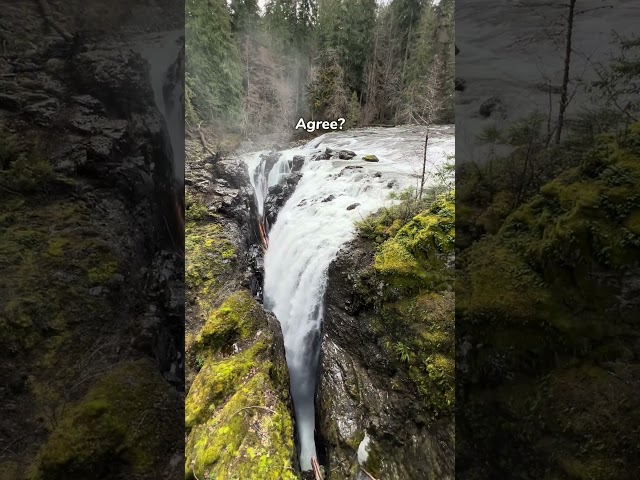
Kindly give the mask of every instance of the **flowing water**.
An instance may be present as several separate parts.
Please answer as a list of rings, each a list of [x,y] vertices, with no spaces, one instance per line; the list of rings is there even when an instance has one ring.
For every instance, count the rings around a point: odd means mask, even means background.
[[[268,234],[269,246],[265,254],[264,305],[274,313],[282,326],[294,406],[302,470],[310,470],[310,459],[316,455],[314,436],[315,423],[314,398],[319,349],[320,328],[323,315],[323,301],[328,267],[340,248],[354,236],[354,223],[388,203],[388,193],[416,186],[422,169],[425,127],[403,126],[392,128],[371,128],[329,133],[315,139],[303,147],[287,150],[267,175],[260,151],[245,157],[254,191],[258,213],[262,216],[268,188],[278,184],[290,170],[289,161],[296,155],[303,155],[306,159],[301,171],[303,175],[295,191],[279,212],[277,219]],[[427,179],[454,151],[454,131],[452,126],[431,127],[427,159]],[[327,149],[349,149],[357,154],[352,160],[310,160],[313,156]],[[363,161],[361,156],[375,154],[380,160],[375,163]],[[348,166],[359,166],[363,168],[344,170]],[[360,205],[349,210],[355,203]]]

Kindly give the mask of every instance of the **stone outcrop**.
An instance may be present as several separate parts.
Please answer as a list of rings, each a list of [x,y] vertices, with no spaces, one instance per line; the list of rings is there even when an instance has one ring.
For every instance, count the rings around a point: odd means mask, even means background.
[[[361,229],[359,237],[344,247],[330,266],[326,293],[316,417],[321,462],[327,465],[327,480],[369,478],[365,471],[374,477],[392,480],[453,479],[454,423],[452,415],[453,380],[443,381],[444,377],[453,373],[453,296],[451,291],[452,265],[448,259],[453,245],[451,203],[441,209],[418,215],[396,235],[398,225],[391,220],[382,233],[374,233],[381,245],[367,238],[371,234]],[[432,238],[420,248],[431,253],[424,259],[405,239]],[[375,229],[382,228],[387,220],[380,220]]]
[[[253,196],[245,164],[233,155],[201,159],[189,158],[187,162],[186,290],[187,366],[187,393],[185,415],[187,432],[185,478],[278,478],[294,480],[297,467],[292,409],[282,333],[278,321],[260,303],[262,283],[262,251],[254,229],[257,224],[253,208]]]
[[[0,180],[0,343],[1,349],[0,425],[7,448],[0,455],[0,477],[8,479],[85,478],[122,478],[156,479],[181,472],[181,417],[184,364],[182,227],[177,212],[181,209],[163,119],[155,104],[147,63],[137,50],[141,30],[129,30],[116,39],[98,35],[65,40],[48,31],[35,1],[3,5],[0,32],[12,32],[11,39],[3,39],[3,54],[0,64],[0,137],[3,176]]]
[[[324,152],[314,157],[314,160],[337,160],[335,159],[348,160],[353,158],[357,155],[355,152],[348,150],[341,150],[329,148],[327,147]]]
[[[302,173],[298,172],[293,172],[286,176],[281,183],[270,188],[266,199],[264,208],[266,220],[270,226],[274,225],[279,211],[294,192],[298,184],[302,177]]]

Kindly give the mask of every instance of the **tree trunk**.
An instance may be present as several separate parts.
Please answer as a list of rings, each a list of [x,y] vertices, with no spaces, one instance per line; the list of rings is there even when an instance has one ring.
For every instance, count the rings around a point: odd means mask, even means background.
[[[572,46],[572,40],[573,26],[575,11],[575,7],[577,0],[570,0],[568,17],[567,21],[566,42],[566,46],[564,64],[564,69],[560,104],[559,108],[558,121],[555,138],[556,145],[560,143],[564,120],[565,113],[568,102],[568,87],[569,81]]]
[[[428,126],[427,131],[425,137],[425,141],[423,159],[422,172],[421,177],[420,188],[418,196],[418,200],[422,199],[424,189],[426,172],[427,154],[427,150],[429,135]]]

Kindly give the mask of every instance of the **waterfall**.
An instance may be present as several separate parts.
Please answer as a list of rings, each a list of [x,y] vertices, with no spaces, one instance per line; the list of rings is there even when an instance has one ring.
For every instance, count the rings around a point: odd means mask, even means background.
[[[284,151],[267,176],[261,151],[245,157],[255,194],[258,210],[262,216],[268,189],[280,182],[289,171],[289,161],[297,154],[306,158],[302,171],[303,176],[293,194],[281,209],[269,233],[269,246],[265,255],[264,305],[278,317],[283,331],[287,362],[291,379],[291,392],[294,406],[302,470],[311,470],[311,457],[316,455],[314,437],[315,424],[314,401],[324,297],[328,267],[342,246],[354,236],[356,222],[385,205],[390,192],[416,186],[421,171],[425,132],[424,126],[362,129],[325,134],[301,148]],[[428,173],[454,152],[453,126],[431,128],[428,158]],[[352,150],[357,156],[350,160],[311,160],[326,148]],[[373,163],[362,160],[363,155],[375,154],[380,162]]]

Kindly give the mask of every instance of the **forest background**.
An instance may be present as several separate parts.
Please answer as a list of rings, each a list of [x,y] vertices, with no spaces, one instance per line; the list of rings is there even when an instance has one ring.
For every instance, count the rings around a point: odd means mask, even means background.
[[[454,66],[455,50],[453,31],[454,0],[394,0],[383,2],[372,0],[266,0],[262,6],[255,0],[186,0],[186,120],[188,130],[204,126],[241,134],[244,138],[292,130],[300,117],[306,120],[335,120],[345,118],[345,128],[375,125],[453,123]]]

